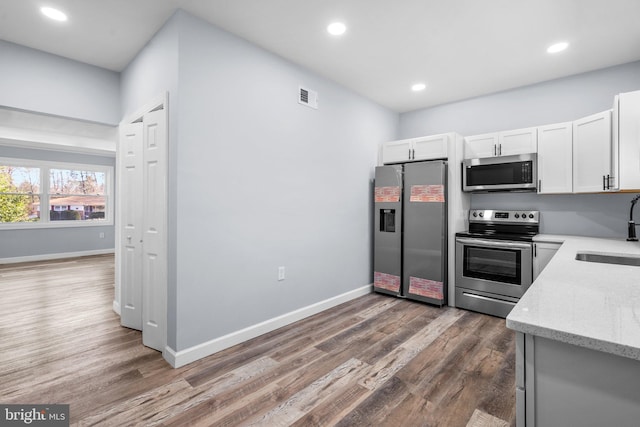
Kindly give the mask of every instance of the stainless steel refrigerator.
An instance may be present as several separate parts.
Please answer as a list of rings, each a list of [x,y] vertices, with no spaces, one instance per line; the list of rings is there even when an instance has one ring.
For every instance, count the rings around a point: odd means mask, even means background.
[[[447,222],[446,189],[447,161],[429,161],[377,167],[375,172],[374,217],[374,291],[421,301],[441,306],[447,304]]]

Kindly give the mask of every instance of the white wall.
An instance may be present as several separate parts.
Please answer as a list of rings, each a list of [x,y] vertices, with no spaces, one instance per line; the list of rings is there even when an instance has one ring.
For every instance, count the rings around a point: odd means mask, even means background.
[[[458,102],[402,114],[400,118],[400,139],[455,130],[465,136],[490,132],[569,121],[612,108],[614,96],[619,93],[640,90],[640,61],[622,65]],[[548,195],[504,193],[491,194],[474,194],[471,199],[471,208],[526,209],[536,209],[541,211],[541,232],[553,234],[580,234],[601,237],[625,237],[631,194],[583,195]]]
[[[0,40],[0,55],[2,65],[0,69],[0,105],[25,110],[115,125],[120,121],[119,87],[120,77],[118,73],[4,41]]]
[[[177,70],[178,88],[169,88],[171,124],[170,145],[170,189],[171,204],[170,225],[175,251],[170,254],[169,266],[175,263],[175,283],[169,285],[170,346],[178,352],[371,283],[371,183],[379,142],[396,138],[398,115],[199,19],[181,11],[177,12],[122,75],[123,111],[131,111],[162,87],[147,90],[144,96],[131,96],[153,71],[155,79],[170,87]],[[314,110],[296,103],[300,83],[319,92],[320,109]],[[286,266],[286,281],[277,282],[277,267]],[[163,52],[174,40],[179,40],[178,52]],[[170,68],[174,59],[178,67]]]

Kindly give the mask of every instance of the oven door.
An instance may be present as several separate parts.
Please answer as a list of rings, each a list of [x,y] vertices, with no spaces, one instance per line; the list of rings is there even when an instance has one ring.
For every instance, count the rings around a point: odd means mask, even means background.
[[[520,298],[532,283],[532,243],[457,237],[456,242],[456,287],[459,287],[501,295]]]

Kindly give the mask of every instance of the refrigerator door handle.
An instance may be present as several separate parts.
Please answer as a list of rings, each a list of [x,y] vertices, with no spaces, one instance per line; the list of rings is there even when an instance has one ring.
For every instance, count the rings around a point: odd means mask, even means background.
[[[460,243],[469,245],[482,246],[502,248],[527,249],[531,248],[531,243],[525,243],[511,242],[495,240],[489,240],[460,238],[456,238],[456,241]]]

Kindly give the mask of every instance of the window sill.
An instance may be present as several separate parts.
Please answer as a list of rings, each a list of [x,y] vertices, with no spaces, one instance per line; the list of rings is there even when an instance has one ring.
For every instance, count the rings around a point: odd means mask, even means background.
[[[0,231],[16,230],[39,229],[62,228],[73,228],[96,227],[104,227],[113,226],[115,222],[106,220],[101,222],[84,222],[80,223],[68,221],[41,223],[8,223],[0,224]]]

